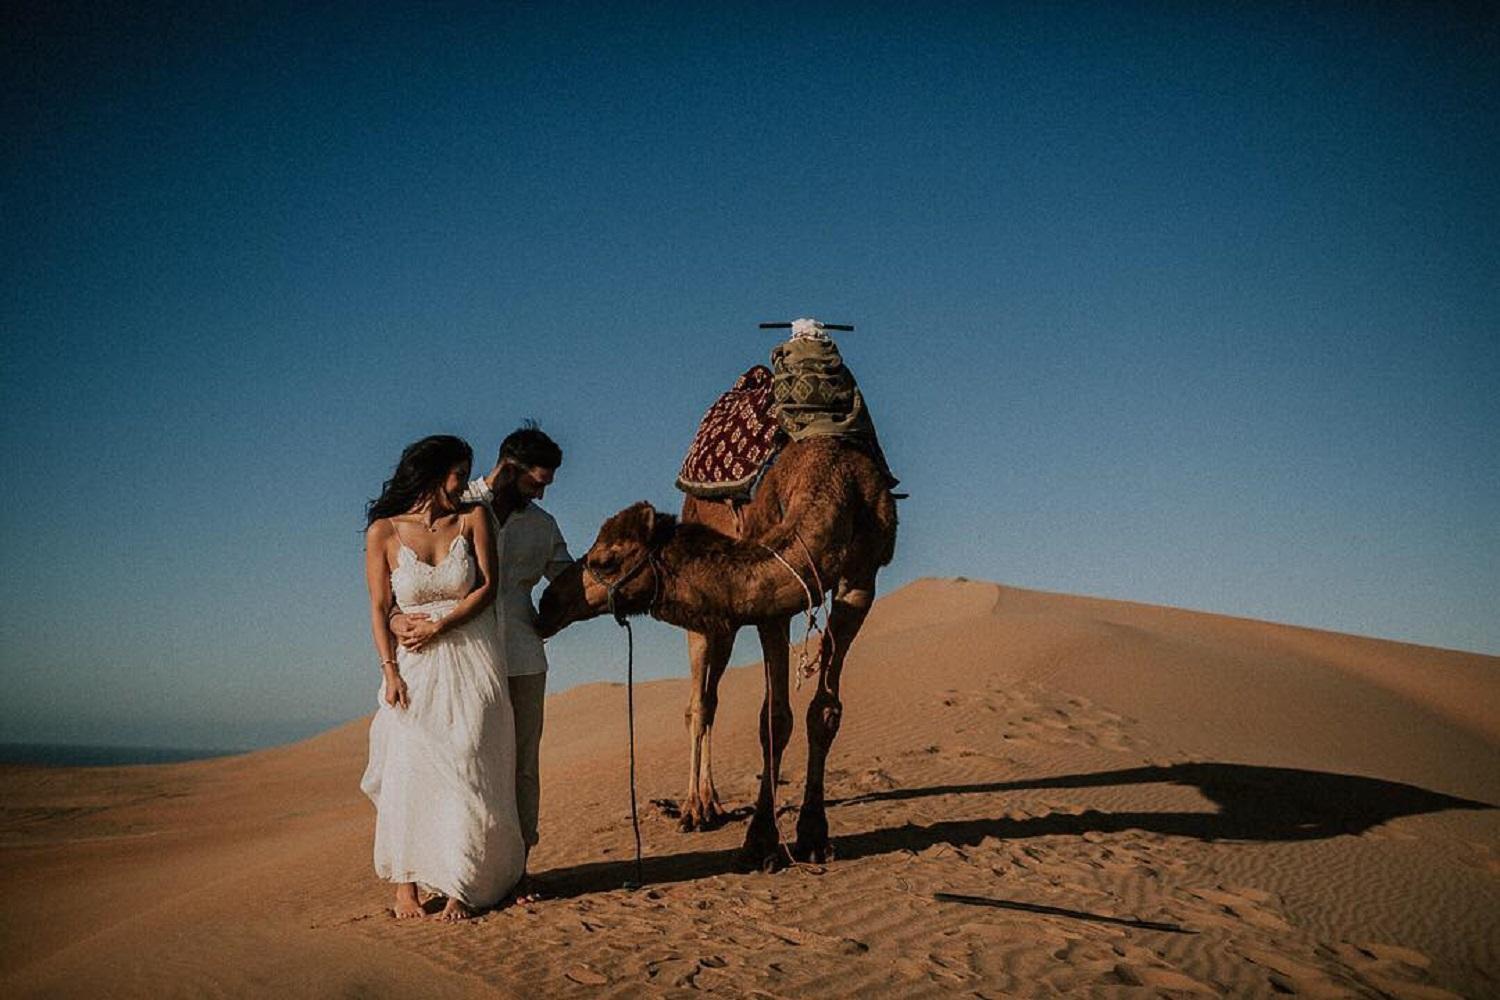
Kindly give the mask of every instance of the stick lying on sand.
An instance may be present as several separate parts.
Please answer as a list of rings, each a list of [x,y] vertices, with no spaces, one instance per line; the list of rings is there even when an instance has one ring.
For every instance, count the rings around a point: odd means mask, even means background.
[[[940,902],[954,902],[975,905],[981,905],[1027,912],[1123,925],[1141,929],[1156,930],[1177,933],[1197,933],[1196,931],[1173,924],[1101,915],[1032,903],[942,892],[936,892],[933,898]]]

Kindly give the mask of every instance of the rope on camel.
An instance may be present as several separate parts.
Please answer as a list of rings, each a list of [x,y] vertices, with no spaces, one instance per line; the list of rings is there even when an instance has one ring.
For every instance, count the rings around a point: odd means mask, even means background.
[[[817,614],[824,612],[827,598],[816,563],[809,548],[798,532],[793,529],[793,535],[805,553],[818,590],[818,600],[814,601],[813,592],[801,575],[783,556],[768,545],[760,543],[762,547],[788,571],[804,590],[807,602],[806,625],[795,672],[796,689],[800,692],[804,678],[810,676],[808,648],[814,630],[819,634],[821,664],[821,647],[825,642],[831,644],[835,642],[828,628],[817,623]],[[834,653],[836,649],[830,648],[829,655]],[[831,618],[831,610],[826,617]]]

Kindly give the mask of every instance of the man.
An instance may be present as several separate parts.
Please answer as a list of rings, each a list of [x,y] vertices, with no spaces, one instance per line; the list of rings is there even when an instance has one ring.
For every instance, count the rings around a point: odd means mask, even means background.
[[[539,776],[538,759],[543,720],[547,663],[542,641],[536,633],[532,591],[543,576],[550,581],[573,562],[554,518],[534,502],[542,498],[563,458],[560,447],[530,421],[503,439],[495,465],[488,474],[470,483],[463,499],[486,505],[494,517],[497,557],[498,590],[495,605],[496,622],[515,720],[517,809],[528,854],[538,839]],[[409,616],[397,613],[392,619],[392,630],[404,643],[409,633]]]

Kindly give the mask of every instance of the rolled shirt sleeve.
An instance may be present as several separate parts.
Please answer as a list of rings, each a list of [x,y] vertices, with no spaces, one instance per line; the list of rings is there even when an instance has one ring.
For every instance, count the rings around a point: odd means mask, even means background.
[[[486,480],[482,476],[470,482],[461,498],[465,503],[481,503],[488,506],[493,498],[493,494]]]
[[[565,540],[555,522],[551,521],[552,534],[551,553],[544,571],[544,575],[549,582],[554,580],[575,561],[568,550]]]
[[[544,576],[550,580],[571,564],[572,560],[555,520],[534,502],[511,514],[499,532],[497,541],[500,585],[496,608],[501,642],[507,675],[516,676],[544,673],[548,668],[543,643],[535,629],[536,612],[531,595]]]

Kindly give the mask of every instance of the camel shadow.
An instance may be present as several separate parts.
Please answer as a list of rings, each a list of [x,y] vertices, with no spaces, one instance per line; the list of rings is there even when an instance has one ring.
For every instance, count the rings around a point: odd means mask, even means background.
[[[1495,806],[1382,779],[1288,768],[1209,762],[1199,762],[1010,781],[880,791],[826,802],[829,809],[865,803],[898,801],[934,796],[1165,783],[1192,786],[1219,808],[1213,812],[1085,812],[1020,818],[1006,817],[913,824],[834,836],[836,858],[849,860],[901,851],[920,851],[937,844],[974,845],[986,838],[1017,840],[1042,836],[1138,831],[1208,841],[1287,842],[1357,835],[1397,818],[1458,809],[1487,810]],[[685,852],[643,858],[642,875],[646,883],[661,884],[689,881],[737,871],[737,849]],[[543,872],[553,899],[616,889],[636,878],[634,860],[587,863]]]

